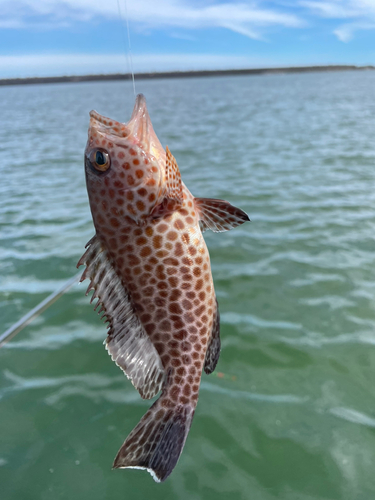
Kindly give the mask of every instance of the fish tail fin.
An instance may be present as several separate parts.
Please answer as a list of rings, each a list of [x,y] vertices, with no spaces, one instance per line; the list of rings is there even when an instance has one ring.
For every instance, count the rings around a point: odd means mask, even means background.
[[[162,482],[169,476],[176,465],[185,443],[191,424],[195,409],[190,405],[178,405],[172,408],[164,407],[163,402],[166,396],[162,395],[147,412],[129,435],[120,449],[114,461],[113,468],[137,468],[147,470],[156,482]]]

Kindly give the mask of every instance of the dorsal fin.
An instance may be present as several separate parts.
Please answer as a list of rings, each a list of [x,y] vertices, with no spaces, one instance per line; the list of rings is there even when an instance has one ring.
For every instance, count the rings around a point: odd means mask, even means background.
[[[209,340],[205,358],[204,370],[207,374],[211,374],[215,370],[220,354],[221,345],[220,336],[220,317],[218,304],[216,299],[216,309],[214,312],[214,319],[210,338]]]
[[[87,250],[78,262],[77,267],[84,264],[86,268],[81,277],[81,282],[88,277],[91,281],[86,292],[86,296],[90,290],[94,290],[91,301],[98,297],[95,309],[100,305],[99,313],[103,312],[102,317],[106,316],[109,323],[109,329],[106,341],[106,347],[114,362],[122,369],[143,398],[148,399],[154,397],[161,389],[166,375],[160,358],[137,315],[133,309],[129,293],[125,288],[110,262],[107,250],[101,244],[98,237],[94,236],[86,246]]]
[[[195,198],[195,202],[199,215],[201,231],[204,231],[210,229],[215,232],[222,232],[227,231],[250,220],[247,214],[239,208],[235,207],[228,202],[220,199]]]
[[[165,197],[168,202],[174,202],[176,206],[180,206],[183,202],[182,182],[180,173],[179,168],[176,161],[169,149],[166,145],[166,190]]]

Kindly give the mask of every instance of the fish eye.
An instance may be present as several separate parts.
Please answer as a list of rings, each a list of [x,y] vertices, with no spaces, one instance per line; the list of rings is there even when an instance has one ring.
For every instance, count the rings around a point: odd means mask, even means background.
[[[110,166],[110,159],[109,154],[104,150],[100,149],[96,149],[90,152],[89,158],[92,165],[95,169],[101,172],[104,172],[108,170]]]

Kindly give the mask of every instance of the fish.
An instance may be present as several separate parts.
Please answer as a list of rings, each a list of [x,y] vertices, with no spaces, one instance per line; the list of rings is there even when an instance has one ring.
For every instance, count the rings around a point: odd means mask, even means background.
[[[113,463],[113,468],[135,468],[147,470],[157,482],[162,482],[171,474],[183,450],[196,408],[202,372],[209,374],[214,371],[220,355],[220,315],[213,282],[209,253],[202,234],[206,230],[225,232],[250,220],[245,212],[224,200],[194,197],[182,180],[178,165],[168,146],[164,149],[154,131],[144,96],[139,93],[129,122],[121,123],[91,111],[87,142],[84,158],[86,183],[95,232],[77,266],[86,265],[80,281],[90,279],[86,295],[93,289],[91,300],[108,323],[106,348],[112,359],[124,372],[143,399],[150,399],[162,392],[123,443]]]

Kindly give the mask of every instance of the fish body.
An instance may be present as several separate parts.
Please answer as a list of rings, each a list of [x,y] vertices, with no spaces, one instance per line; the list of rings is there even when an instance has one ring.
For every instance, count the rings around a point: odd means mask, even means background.
[[[114,468],[146,468],[158,482],[165,480],[175,467],[184,445],[196,407],[202,370],[212,373],[220,355],[219,312],[215,294],[208,251],[201,230],[224,231],[250,220],[244,212],[221,200],[195,198],[182,181],[176,161],[168,149],[163,149],[152,127],[144,97],[139,95],[130,121],[125,125],[104,117],[95,112],[90,113],[89,135],[85,153],[85,170],[90,206],[96,231],[78,265],[87,265],[81,280],[90,278],[89,290],[94,289],[93,299],[98,298],[96,305],[107,318],[109,328],[106,346],[112,358],[131,380],[143,398],[149,399],[161,392],[161,396],[151,407],[125,441],[114,460]]]

